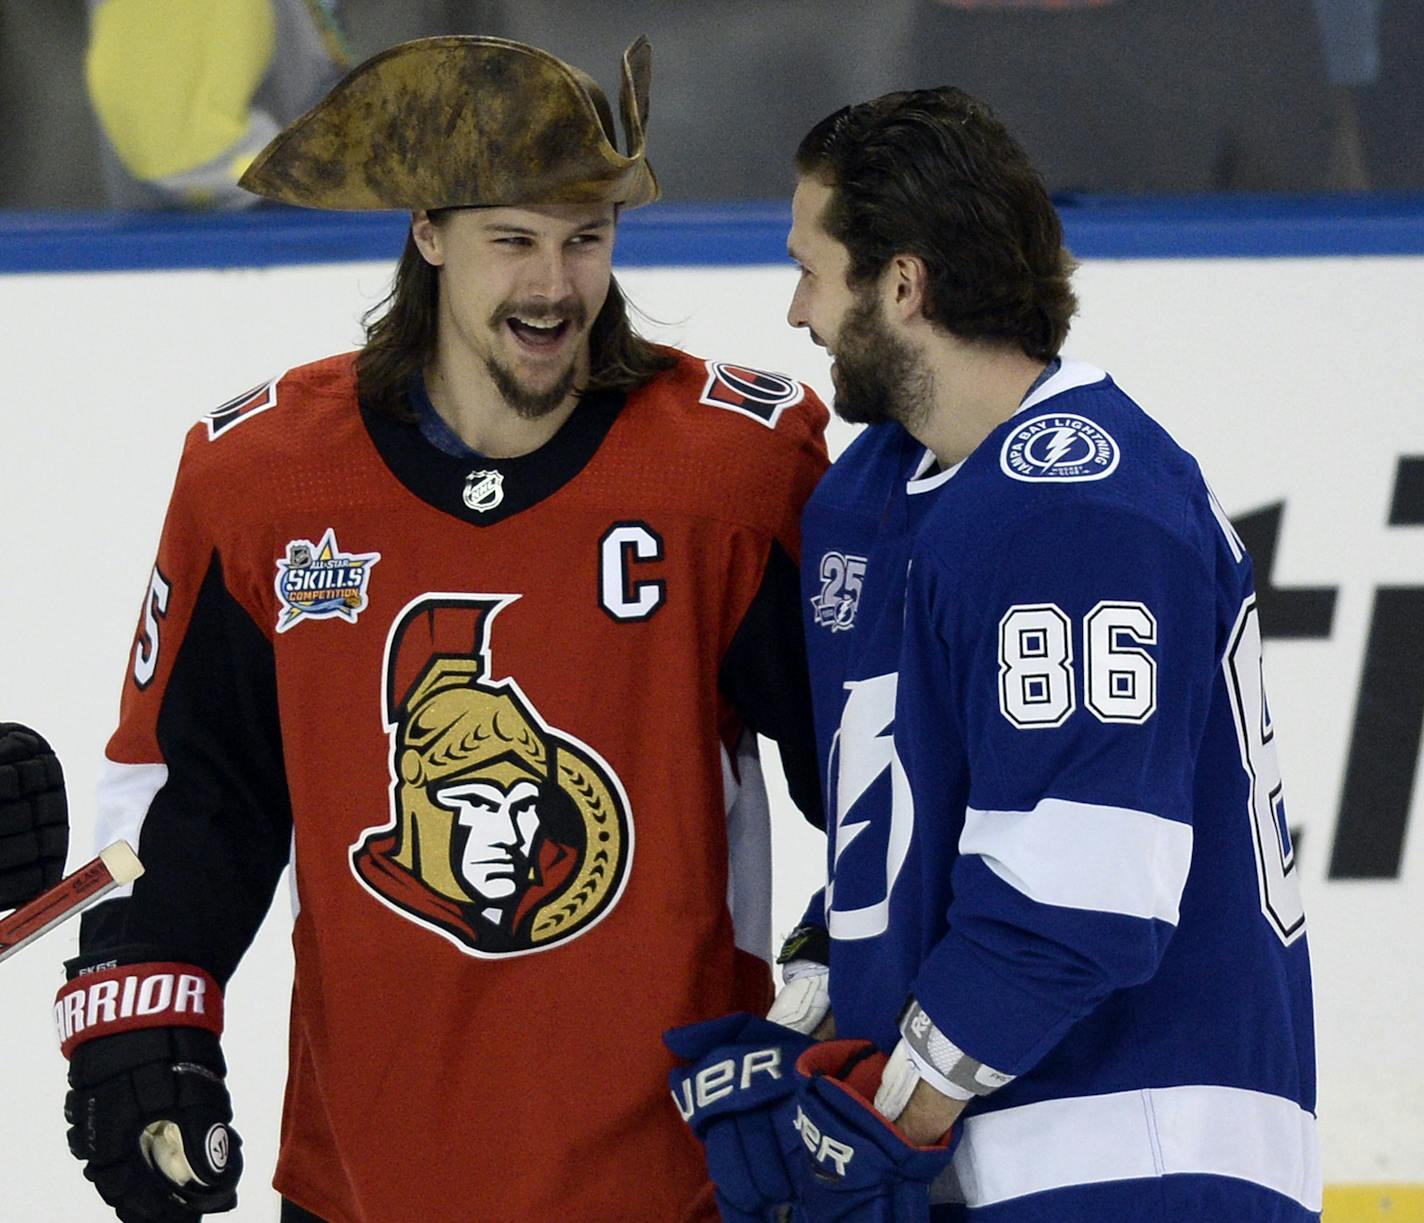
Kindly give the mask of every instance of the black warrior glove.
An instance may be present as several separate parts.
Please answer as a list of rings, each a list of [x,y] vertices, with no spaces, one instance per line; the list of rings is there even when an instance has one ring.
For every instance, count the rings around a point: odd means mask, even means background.
[[[222,1001],[219,985],[201,968],[178,963],[145,963],[81,969],[56,997],[55,1013],[63,1050],[70,1060],[69,1090],[65,1105],[70,1150],[85,1164],[84,1173],[123,1223],[194,1223],[204,1215],[229,1211],[237,1204],[236,1186],[242,1170],[241,1140],[230,1124],[232,1113],[221,1049]]]
[[[0,723],[0,909],[16,908],[61,880],[70,836],[62,769],[48,743],[37,732],[17,723]]]

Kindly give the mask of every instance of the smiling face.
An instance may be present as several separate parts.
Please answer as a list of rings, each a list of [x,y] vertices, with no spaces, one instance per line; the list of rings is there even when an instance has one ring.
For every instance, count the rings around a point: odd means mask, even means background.
[[[424,259],[440,269],[438,340],[441,356],[483,378],[517,415],[534,420],[558,408],[589,377],[589,332],[610,290],[615,207],[601,204],[455,209],[434,219],[417,212],[411,231]]]
[[[793,200],[788,252],[798,266],[799,278],[788,313],[788,322],[794,327],[807,329],[812,340],[834,356],[831,373],[835,391],[833,407],[839,417],[853,424],[875,424],[896,419],[908,425],[923,413],[928,395],[929,378],[913,347],[893,330],[887,321],[877,281],[853,287],[849,280],[851,258],[848,249],[825,230],[822,220],[833,189],[813,175],[800,178]]]
[[[823,214],[832,194],[832,188],[815,177],[800,177],[792,200],[792,225],[787,244],[788,253],[798,269],[799,278],[788,312],[788,322],[794,327],[807,329],[813,342],[833,353],[846,315],[856,306],[857,294],[849,284],[850,254],[846,247],[828,234],[822,223]]]

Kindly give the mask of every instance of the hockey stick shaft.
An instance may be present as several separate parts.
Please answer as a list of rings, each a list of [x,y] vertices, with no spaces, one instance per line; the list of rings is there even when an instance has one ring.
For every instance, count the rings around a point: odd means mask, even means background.
[[[127,842],[120,840],[104,848],[97,857],[0,921],[0,960],[7,958],[57,925],[96,902],[116,887],[131,882],[143,873],[143,866]]]

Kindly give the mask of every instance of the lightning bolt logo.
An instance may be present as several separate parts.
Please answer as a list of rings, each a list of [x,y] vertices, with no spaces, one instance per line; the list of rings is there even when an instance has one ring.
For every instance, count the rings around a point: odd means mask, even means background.
[[[1067,412],[1045,413],[1022,423],[1006,436],[1000,452],[1000,468],[1006,476],[1019,481],[1064,483],[1100,480],[1109,477],[1117,469],[1121,455],[1117,442],[1105,429],[1085,416]]]
[[[898,676],[893,674],[848,684],[849,691],[837,737],[839,750],[839,774],[836,780],[836,813],[835,862],[870,823],[869,819],[851,821],[848,817],[876,779],[889,769],[894,756],[893,735],[894,698]]]
[[[1078,431],[1072,427],[1060,426],[1052,431],[1052,439],[1048,444],[1046,452],[1040,464],[1041,468],[1046,471],[1055,466],[1067,453],[1079,436]]]
[[[826,890],[828,921],[832,937],[848,939],[874,938],[888,929],[889,896],[907,858],[915,814],[907,777],[893,743],[893,726],[898,673],[846,683],[847,697],[832,752],[835,787],[835,825],[832,876],[846,850],[877,820],[888,825],[885,849],[883,898],[857,908],[837,908],[833,878]],[[849,818],[877,780],[888,774],[890,781],[889,801],[882,808],[869,803],[861,809],[868,818]],[[856,875],[864,880],[867,864],[857,866]]]

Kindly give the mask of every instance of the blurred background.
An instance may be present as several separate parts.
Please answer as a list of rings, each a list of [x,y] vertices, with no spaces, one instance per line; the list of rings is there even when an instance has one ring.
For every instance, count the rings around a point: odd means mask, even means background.
[[[894,88],[951,82],[988,101],[1025,144],[1055,193],[1315,192],[1424,189],[1424,3],[1415,0],[667,0],[58,0],[0,0],[0,209],[248,206],[230,183],[271,134],[306,108],[349,66],[400,40],[442,33],[490,33],[542,46],[590,72],[613,93],[620,51],[640,32],[654,42],[654,159],[669,200],[783,199],[790,191],[789,159],[797,137],[832,108]]]

